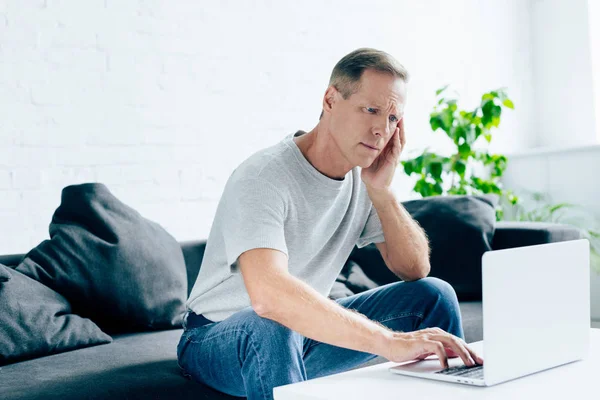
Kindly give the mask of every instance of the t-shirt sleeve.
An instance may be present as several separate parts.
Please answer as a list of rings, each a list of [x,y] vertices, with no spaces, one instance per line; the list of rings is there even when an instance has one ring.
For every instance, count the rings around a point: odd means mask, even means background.
[[[286,208],[284,198],[272,184],[262,179],[241,179],[233,184],[229,189],[225,203],[225,210],[223,214],[222,229],[227,261],[233,272],[237,270],[237,258],[246,251],[257,248],[271,248],[288,254],[284,233],[284,224]]]
[[[385,241],[382,225],[378,215],[375,207],[371,204],[369,215],[363,230],[356,244],[359,249],[371,243],[380,243]]]

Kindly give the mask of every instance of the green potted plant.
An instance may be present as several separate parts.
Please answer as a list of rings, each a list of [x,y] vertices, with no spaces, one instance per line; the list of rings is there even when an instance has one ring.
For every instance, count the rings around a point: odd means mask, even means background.
[[[449,84],[436,91],[437,102],[430,116],[430,124],[433,131],[443,130],[456,147],[453,155],[445,156],[426,150],[417,157],[401,162],[405,173],[410,176],[414,174],[418,177],[413,190],[425,197],[440,195],[464,195],[493,193],[507,199],[510,204],[516,204],[519,200],[511,191],[503,189],[500,179],[507,166],[507,157],[500,154],[491,154],[486,150],[475,150],[476,145],[484,140],[490,144],[493,130],[499,126],[503,108],[514,109],[514,104],[507,96],[505,87],[482,94],[481,103],[473,110],[458,109],[458,96],[448,90]],[[497,220],[501,220],[504,212],[501,204],[496,209]]]

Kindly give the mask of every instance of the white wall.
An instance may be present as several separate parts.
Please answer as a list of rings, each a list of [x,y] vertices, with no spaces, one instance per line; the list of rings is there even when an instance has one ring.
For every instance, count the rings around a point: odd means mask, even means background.
[[[588,8],[588,0],[534,0],[532,12],[532,37],[535,113],[536,117],[534,127],[536,138],[535,143],[536,147],[568,147],[599,143],[595,128],[594,94]]]
[[[555,203],[566,202],[578,205],[600,217],[600,181],[597,176],[600,169],[600,81],[600,32],[597,27],[600,22],[600,3],[596,0],[575,0],[567,2],[559,0],[534,0],[532,4],[532,46],[534,86],[534,128],[532,132],[536,149],[512,149],[508,151],[509,163],[503,180],[506,187],[520,192],[524,190],[543,192],[549,194]],[[591,282],[592,317],[600,321],[600,275],[592,273]]]
[[[594,85],[594,100],[596,127],[596,137],[598,142],[600,143],[600,1],[596,0],[588,0],[588,21],[590,33],[591,62],[592,66]]]
[[[412,75],[406,118],[409,151],[431,144],[443,151],[442,134],[431,134],[428,121],[436,89],[450,82],[463,94],[465,106],[474,107],[484,91],[507,85],[518,110],[507,114],[493,144],[498,151],[532,146],[529,134],[534,126],[531,45],[529,27],[531,2],[516,0],[499,2],[475,1],[315,1],[178,1],[90,0],[84,1],[4,0],[0,2],[0,254],[25,252],[48,236],[48,224],[65,185],[89,181],[103,181],[120,198],[147,217],[160,223],[179,240],[207,237],[221,191],[229,174],[245,157],[298,129],[311,129],[317,120],[331,69],[342,56],[362,45],[386,50],[404,63]],[[398,185],[408,197],[407,179],[397,179]]]

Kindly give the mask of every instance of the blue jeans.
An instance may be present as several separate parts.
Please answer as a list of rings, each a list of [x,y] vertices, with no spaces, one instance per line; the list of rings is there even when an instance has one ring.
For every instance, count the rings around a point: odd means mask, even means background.
[[[222,321],[194,328],[185,329],[177,348],[178,362],[184,376],[203,383],[219,391],[235,396],[247,396],[249,400],[262,399],[273,399],[273,388],[279,386],[346,371],[373,359],[375,355],[326,344],[305,337],[274,321],[258,316],[249,306]],[[449,284],[437,278],[428,277],[417,281],[407,282],[396,282],[336,301],[345,308],[355,310],[372,320],[377,321],[395,331],[413,331],[431,327],[437,327],[464,339],[460,312],[456,294]]]

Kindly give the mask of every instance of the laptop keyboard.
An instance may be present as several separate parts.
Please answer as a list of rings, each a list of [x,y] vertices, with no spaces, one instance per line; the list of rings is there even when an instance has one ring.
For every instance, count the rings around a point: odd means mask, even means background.
[[[462,365],[460,366],[448,368],[435,373],[440,374],[465,377],[471,378],[478,379],[483,379],[483,365],[479,365],[471,366]]]

